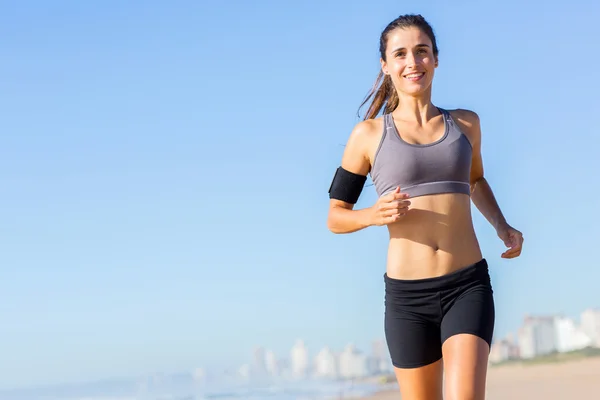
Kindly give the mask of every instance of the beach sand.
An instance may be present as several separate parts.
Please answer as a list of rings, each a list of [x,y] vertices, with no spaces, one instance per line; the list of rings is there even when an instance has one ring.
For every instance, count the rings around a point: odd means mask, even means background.
[[[600,358],[590,358],[582,360],[540,365],[509,365],[489,368],[488,372],[486,400],[519,400],[523,399],[542,400],[600,400]],[[393,391],[384,391],[362,399],[363,400],[400,400],[398,389]]]

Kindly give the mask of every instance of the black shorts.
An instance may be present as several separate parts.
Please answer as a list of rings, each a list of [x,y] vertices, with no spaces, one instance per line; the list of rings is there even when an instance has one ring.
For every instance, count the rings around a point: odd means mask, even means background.
[[[442,345],[446,339],[456,334],[465,333],[476,335],[484,340],[491,346],[495,319],[495,311],[492,287],[486,260],[483,259],[477,263],[440,277],[411,280],[393,279],[384,274],[385,286],[385,335],[393,366],[400,368],[414,368],[432,363],[442,358]]]

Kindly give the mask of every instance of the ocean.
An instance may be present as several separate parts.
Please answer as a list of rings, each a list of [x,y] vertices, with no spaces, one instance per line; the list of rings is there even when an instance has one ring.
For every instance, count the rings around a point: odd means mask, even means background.
[[[118,381],[89,384],[4,391],[0,391],[0,400],[243,400],[337,400],[365,396],[382,389],[381,385],[373,383],[358,383],[334,381],[277,382],[258,384],[213,384],[184,381],[170,380],[149,385],[145,382]]]

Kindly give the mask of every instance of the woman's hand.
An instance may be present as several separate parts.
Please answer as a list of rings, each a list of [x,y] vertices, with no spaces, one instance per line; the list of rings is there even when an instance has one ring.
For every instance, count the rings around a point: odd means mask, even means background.
[[[405,193],[400,193],[400,187],[397,187],[394,191],[380,197],[375,204],[371,207],[372,215],[371,214],[372,225],[379,226],[387,225],[398,221],[401,217],[405,215],[408,210],[408,208],[411,203],[408,199],[409,195]]]
[[[497,229],[497,233],[499,237],[509,249],[500,255],[503,258],[510,259],[518,257],[521,253],[522,249],[522,245],[524,240],[522,233],[514,228],[507,224],[503,224]]]

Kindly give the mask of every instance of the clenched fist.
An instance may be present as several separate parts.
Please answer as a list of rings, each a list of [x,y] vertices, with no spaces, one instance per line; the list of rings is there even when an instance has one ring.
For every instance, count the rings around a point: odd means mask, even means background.
[[[400,191],[400,187],[397,187],[394,191],[380,197],[375,204],[371,207],[372,215],[372,224],[378,226],[388,225],[397,221],[407,213],[410,202],[408,199],[409,195]]]

